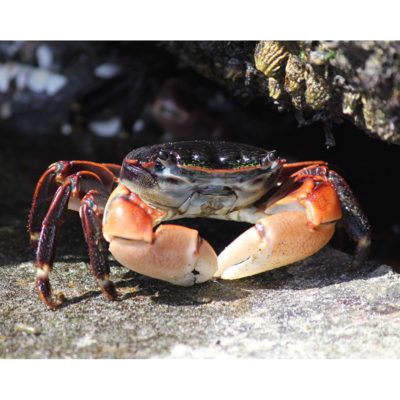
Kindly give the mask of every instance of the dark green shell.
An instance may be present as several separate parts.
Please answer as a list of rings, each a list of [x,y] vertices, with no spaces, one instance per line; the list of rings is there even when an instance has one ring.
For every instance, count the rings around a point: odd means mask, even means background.
[[[212,170],[224,169],[233,170],[260,166],[260,158],[268,154],[268,151],[254,146],[243,144],[228,142],[190,141],[182,142],[168,143],[138,148],[129,153],[126,158],[132,160],[138,160],[140,164],[144,164],[153,161],[161,151],[168,153],[174,154],[178,161],[179,165],[183,167],[187,166],[207,169]]]

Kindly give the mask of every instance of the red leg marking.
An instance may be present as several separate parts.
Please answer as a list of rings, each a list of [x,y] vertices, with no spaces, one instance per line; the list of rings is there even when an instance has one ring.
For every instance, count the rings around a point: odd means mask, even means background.
[[[89,251],[90,261],[94,276],[104,294],[111,299],[115,299],[119,296],[113,282],[109,280],[110,270],[107,257],[108,251],[108,243],[104,240],[102,230],[102,216],[103,214],[97,206],[98,203],[105,203],[107,199],[96,191],[92,190],[82,199],[80,211],[82,225]]]
[[[30,235],[30,240],[33,247],[35,248],[39,239],[40,232],[42,227],[42,223],[47,213],[53,198],[54,194],[58,187],[55,181],[56,171],[56,166],[51,166],[41,177],[38,183],[34,194],[33,201],[29,217],[28,227],[28,231]]]
[[[28,223],[28,233],[29,231],[32,246],[35,247],[39,238],[43,220],[50,206],[53,197],[58,187],[64,183],[68,177],[84,170],[95,174],[98,179],[102,184],[101,192],[105,189],[107,193],[111,192],[119,176],[120,166],[113,164],[100,164],[84,161],[59,161],[49,166],[38,182],[34,195]]]

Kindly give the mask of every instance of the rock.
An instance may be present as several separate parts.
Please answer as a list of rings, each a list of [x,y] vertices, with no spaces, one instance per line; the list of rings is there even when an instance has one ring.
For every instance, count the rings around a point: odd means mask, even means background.
[[[329,127],[333,122],[338,123],[345,119],[350,120],[354,125],[368,133],[390,143],[400,144],[400,127],[398,116],[400,109],[400,63],[398,57],[400,50],[400,42],[392,41],[275,41],[237,42],[174,42],[167,45],[170,50],[206,77],[227,87],[235,97],[244,101],[261,96],[276,104],[279,109],[294,111],[299,124],[303,125],[318,121],[324,121],[327,125],[329,137]]]
[[[55,312],[47,309],[37,295],[34,279],[33,255],[29,250],[23,224],[15,224],[12,237],[9,230],[1,231],[0,254],[1,252],[0,285],[1,308],[0,349],[2,358],[227,358],[232,357],[255,358],[398,358],[400,354],[398,343],[400,338],[400,277],[387,266],[369,263],[360,271],[348,271],[350,257],[328,246],[312,257],[289,266],[237,281],[212,281],[190,288],[178,287],[139,275],[113,263],[112,277],[122,295],[121,301],[111,302],[102,296],[93,279],[84,245],[75,231],[76,218],[67,225],[51,277],[54,293],[63,292],[67,299],[64,305]]]

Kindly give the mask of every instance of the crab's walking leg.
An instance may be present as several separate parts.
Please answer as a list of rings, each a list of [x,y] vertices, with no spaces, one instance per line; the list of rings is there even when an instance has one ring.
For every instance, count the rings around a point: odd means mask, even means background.
[[[369,254],[371,242],[371,229],[368,221],[365,215],[359,206],[355,197],[350,188],[341,176],[334,171],[329,171],[329,180],[334,186],[340,200],[343,216],[343,224],[348,234],[356,243],[356,247],[353,254],[353,258],[351,267],[355,269],[360,267],[366,260]]]
[[[101,204],[105,204],[107,200],[106,196],[101,195],[98,191],[92,190],[84,196],[81,202],[80,215],[85,238],[89,249],[90,263],[96,280],[104,294],[111,299],[116,299],[118,296],[114,283],[109,279],[110,271],[107,257],[108,251],[108,243],[104,240],[102,230],[102,223],[103,209],[98,206]]]
[[[87,171],[80,171],[64,178],[62,183],[53,196],[45,216],[41,222],[41,228],[39,238],[35,237],[35,229],[42,218],[43,208],[40,201],[46,203],[57,180],[57,173],[51,166],[40,181],[35,196],[30,216],[29,229],[37,246],[35,265],[37,269],[37,283],[40,295],[45,303],[53,309],[57,307],[57,303],[52,300],[49,276],[53,264],[59,229],[64,220],[67,209],[77,209],[83,197],[91,188],[98,193],[102,194],[104,198],[103,204],[104,206],[106,196],[113,184],[113,175],[110,171],[99,164],[95,164],[100,174]],[[103,272],[100,267],[93,267],[96,278],[100,279],[102,290],[111,297],[115,297],[115,289],[112,284],[107,284],[108,276],[108,265]],[[86,216],[84,224],[85,230],[93,230],[88,214],[85,210],[82,214]],[[88,246],[94,254],[96,251],[91,243],[96,243],[91,241]],[[68,166],[68,171],[74,170],[78,165],[71,167],[71,162]],[[58,172],[59,179],[63,176]],[[92,195],[92,204],[94,199]]]
[[[339,198],[342,212],[342,221],[345,228],[350,237],[356,242],[356,247],[353,256],[351,268],[359,268],[365,261],[369,253],[371,242],[371,229],[367,219],[360,207],[352,191],[344,179],[336,172],[330,169],[325,165],[311,165],[293,174],[295,181],[311,178],[326,181],[334,188]]]
[[[48,211],[54,195],[59,185],[55,182],[56,172],[56,166],[52,164],[42,176],[37,184],[29,217],[28,228],[30,235],[30,241],[33,247],[36,248],[42,226],[43,221]]]
[[[59,228],[62,224],[65,218],[66,211],[68,207],[68,203],[71,193],[71,184],[67,184],[62,186],[57,190],[50,207],[43,221],[43,225],[38,242],[35,264],[37,272],[37,284],[39,292],[45,304],[54,309],[58,305],[51,299],[51,289],[49,279],[49,273],[52,268],[54,258],[56,242]]]
[[[29,217],[28,229],[32,246],[36,248],[42,226],[43,221],[48,211],[54,195],[58,188],[63,184],[67,177],[75,174],[82,170],[93,172],[101,180],[104,187],[111,192],[115,181],[120,169],[120,165],[110,164],[103,164],[81,161],[58,161],[48,167],[46,171],[39,180],[34,194],[33,201]],[[79,203],[74,207],[70,207],[78,210]]]

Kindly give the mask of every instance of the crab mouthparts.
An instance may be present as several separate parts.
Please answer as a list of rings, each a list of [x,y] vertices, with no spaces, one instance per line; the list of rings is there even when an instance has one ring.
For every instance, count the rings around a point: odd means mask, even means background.
[[[227,186],[222,186],[210,185],[208,186],[203,188],[199,188],[196,192],[197,193],[204,196],[236,196],[236,194],[233,189]]]
[[[192,215],[197,216],[207,216],[219,214],[225,214],[231,210],[237,199],[237,195],[232,188],[225,186],[210,185],[205,187],[200,187],[189,196],[186,200],[179,208],[180,213],[188,216]]]

